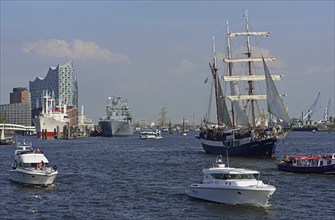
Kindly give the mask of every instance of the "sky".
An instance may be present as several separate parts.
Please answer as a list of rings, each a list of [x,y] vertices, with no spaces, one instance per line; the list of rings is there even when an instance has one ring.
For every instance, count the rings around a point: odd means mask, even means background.
[[[279,82],[278,89],[287,95],[283,101],[291,117],[301,117],[302,112],[308,110],[320,91],[321,96],[313,117],[314,121],[322,119],[324,110],[331,98],[331,112],[334,112],[335,85],[334,60],[334,25],[335,1],[44,1],[1,1],[0,21],[1,27],[0,104],[9,104],[9,94],[14,87],[29,87],[29,81],[33,81],[36,77],[45,77],[49,68],[64,64],[72,59],[79,86],[79,107],[83,105],[85,114],[96,123],[105,114],[106,102],[109,96],[119,95],[127,98],[135,120],[158,121],[162,107],[166,109],[168,118],[174,123],[181,123],[182,119],[199,122],[206,112],[209,96],[209,83],[205,84],[204,80],[211,75],[208,63],[213,59],[212,37],[215,36],[217,54],[225,54],[225,34],[227,19],[231,25],[243,22],[243,9],[248,10],[251,31],[270,31],[270,36],[260,42],[269,55],[278,57],[279,65],[268,66],[274,68],[276,73],[284,75],[284,79]],[[241,25],[237,31],[245,31]]]

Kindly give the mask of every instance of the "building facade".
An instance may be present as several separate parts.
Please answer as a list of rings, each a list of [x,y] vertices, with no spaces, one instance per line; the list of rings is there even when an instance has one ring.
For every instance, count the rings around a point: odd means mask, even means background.
[[[13,88],[13,92],[11,93],[10,94],[10,104],[19,103],[30,103],[31,99],[30,98],[30,93],[27,88],[23,87],[19,87],[17,88]]]
[[[31,126],[32,124],[31,108],[30,103],[15,103],[13,104],[6,104],[0,105],[0,117],[5,119],[5,122],[9,124],[14,124],[27,126]]]
[[[73,65],[73,61],[69,61],[69,62],[63,65],[59,65],[56,67],[50,67],[47,75],[43,78],[38,77],[33,81],[29,81],[29,90],[31,94],[31,106],[34,112],[34,110],[42,108],[42,97],[43,91],[47,90],[54,93],[57,104],[61,106],[65,104],[71,108],[78,108],[78,84],[77,79]]]
[[[30,94],[27,88],[21,87],[17,88],[13,88],[13,92],[11,93],[10,94],[10,104],[6,104],[0,105],[0,118],[6,122],[6,123],[13,124],[28,126],[32,126],[31,102],[30,98]]]

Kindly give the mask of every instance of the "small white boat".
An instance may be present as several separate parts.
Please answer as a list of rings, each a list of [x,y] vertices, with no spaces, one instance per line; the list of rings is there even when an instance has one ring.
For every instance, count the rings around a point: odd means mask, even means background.
[[[141,131],[140,135],[140,139],[160,139],[162,138],[161,131],[158,129],[148,129]]]
[[[220,203],[237,205],[243,205],[266,206],[270,198],[277,189],[272,185],[263,183],[259,178],[260,174],[258,171],[236,168],[226,167],[222,160],[222,156],[219,156],[213,168],[203,169],[203,178],[202,183],[192,184],[189,191],[187,192],[190,197]]]
[[[55,178],[58,174],[57,166],[50,167],[48,159],[45,156],[42,151],[38,149],[34,150],[31,143],[23,142],[21,143],[17,143],[17,148],[15,151],[14,163],[10,172],[10,177],[11,181],[20,183],[36,185],[41,185],[46,186],[54,183]]]

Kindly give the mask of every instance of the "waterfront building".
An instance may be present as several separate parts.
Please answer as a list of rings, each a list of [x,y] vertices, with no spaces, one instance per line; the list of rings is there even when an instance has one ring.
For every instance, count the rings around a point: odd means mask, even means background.
[[[4,119],[6,123],[11,124],[15,124],[19,125],[30,126],[32,125],[31,108],[30,103],[15,103],[13,104],[4,104],[0,105],[0,117]]]
[[[10,104],[19,103],[30,103],[31,99],[30,98],[30,93],[27,88],[23,87],[16,87],[18,88],[13,88],[13,92],[11,93],[10,94]]]
[[[21,87],[17,88],[13,88],[13,92],[11,93],[10,94],[10,104],[4,104],[0,105],[0,118],[6,122],[6,123],[13,124],[28,126],[31,126],[32,124],[31,105],[30,94],[27,88]]]
[[[56,101],[56,105],[60,108],[67,104],[67,112],[69,115],[70,121],[70,125],[74,125],[78,124],[78,84],[72,60],[68,62],[62,65],[58,65],[57,67],[50,67],[47,74],[44,78],[38,77],[33,81],[29,81],[29,89],[31,93],[31,98],[32,116],[34,117],[38,116],[42,109],[43,104],[42,102],[43,98],[42,97],[43,91],[48,91],[53,93]]]
[[[31,93],[31,103],[32,109],[38,109],[42,107],[42,97],[43,91],[47,90],[54,93],[57,104],[61,106],[65,104],[69,107],[78,108],[78,85],[74,67],[72,60],[67,63],[62,65],[58,65],[57,67],[50,67],[47,75],[43,78],[38,77],[33,81],[29,81],[29,89]]]

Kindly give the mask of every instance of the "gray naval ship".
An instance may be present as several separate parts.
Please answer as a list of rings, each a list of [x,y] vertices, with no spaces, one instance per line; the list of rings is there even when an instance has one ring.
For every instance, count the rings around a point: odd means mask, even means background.
[[[129,136],[133,134],[133,130],[134,130],[131,124],[132,122],[132,116],[128,106],[127,99],[123,98],[119,96],[114,96],[113,98],[109,97],[107,101],[106,113],[105,117],[100,118],[99,123],[99,125],[102,131],[102,137],[121,136]]]

